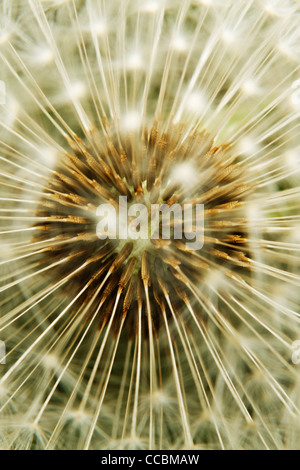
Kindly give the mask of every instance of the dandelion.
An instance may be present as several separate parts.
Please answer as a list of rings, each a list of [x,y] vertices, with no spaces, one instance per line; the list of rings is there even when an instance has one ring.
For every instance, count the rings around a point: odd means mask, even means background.
[[[6,95],[0,105],[1,176],[0,253],[1,304],[0,337],[7,355],[0,367],[0,448],[24,449],[298,449],[300,435],[299,368],[294,346],[300,340],[299,307],[299,191],[300,60],[299,3],[295,0],[246,1],[190,0],[79,1],[9,0],[0,4],[0,40],[1,82]],[[166,219],[158,214],[158,233],[141,237],[141,218],[125,220],[134,233],[109,237],[103,223],[99,229],[99,205],[111,206],[120,226],[122,200],[144,209],[148,228],[153,217],[152,207],[180,210]],[[195,211],[183,222],[177,214],[198,204],[204,207],[204,225],[199,228]],[[189,242],[199,234],[203,243],[194,250]],[[168,237],[160,235],[163,228],[167,229]]]

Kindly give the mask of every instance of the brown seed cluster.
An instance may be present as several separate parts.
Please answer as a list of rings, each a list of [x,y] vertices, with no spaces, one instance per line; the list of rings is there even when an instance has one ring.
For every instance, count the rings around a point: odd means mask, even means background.
[[[230,152],[230,145],[213,146],[212,138],[207,133],[194,130],[190,133],[185,126],[175,126],[166,132],[160,130],[158,123],[137,132],[129,133],[107,127],[101,136],[94,132],[86,141],[75,136],[69,140],[70,151],[63,156],[49,179],[47,187],[37,209],[37,216],[42,220],[36,227],[37,233],[35,240],[43,245],[39,263],[54,266],[47,272],[55,283],[62,281],[68,295],[79,296],[72,308],[80,307],[86,320],[96,313],[99,329],[110,321],[112,330],[119,331],[120,322],[126,322],[130,336],[136,335],[139,318],[142,322],[141,328],[146,337],[159,330],[164,318],[171,318],[170,305],[180,315],[209,271],[221,265],[229,276],[249,266],[249,249],[247,239],[247,221],[243,216],[242,207],[251,188],[244,183],[245,169]],[[110,203],[118,210],[119,196],[126,196],[129,202],[148,204],[205,204],[204,247],[200,250],[190,250],[185,239],[178,240],[171,236],[169,240],[158,239],[149,241],[146,248],[142,240],[100,240],[96,233],[97,219],[95,215],[99,204]],[[187,162],[195,171],[197,183],[187,187],[179,181],[174,182],[170,176],[174,167]],[[173,229],[177,221],[172,219],[171,224]]]

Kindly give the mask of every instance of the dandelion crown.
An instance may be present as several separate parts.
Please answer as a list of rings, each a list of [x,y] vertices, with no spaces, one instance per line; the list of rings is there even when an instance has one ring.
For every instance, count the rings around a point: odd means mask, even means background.
[[[7,354],[0,367],[0,446],[12,449],[299,449],[300,427],[299,328],[299,143],[300,65],[299,2],[291,0],[250,1],[186,0],[114,0],[10,1],[0,2],[1,109],[0,114],[0,201],[0,283],[1,298],[0,337]],[[104,236],[99,228],[99,207],[111,208],[120,229],[121,203],[127,203],[126,225],[135,223],[127,208],[145,209],[146,235]],[[171,217],[158,216],[158,230],[166,229],[169,236],[149,236],[152,208],[174,211]],[[193,206],[204,208],[200,227]],[[190,242],[199,236],[202,243],[194,249]],[[192,209],[185,221],[180,218],[186,208]]]

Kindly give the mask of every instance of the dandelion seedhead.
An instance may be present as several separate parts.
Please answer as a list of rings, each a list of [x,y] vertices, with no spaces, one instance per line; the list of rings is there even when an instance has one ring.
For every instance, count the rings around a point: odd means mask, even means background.
[[[245,268],[251,262],[247,257],[248,243],[244,236],[247,223],[240,210],[245,195],[250,188],[244,183],[245,173],[228,151],[228,146],[212,147],[212,140],[207,134],[194,132],[184,137],[184,128],[176,127],[167,134],[160,131],[158,126],[142,130],[137,135],[114,133],[108,130],[103,140],[92,134],[89,148],[78,138],[71,145],[73,153],[67,153],[49,179],[43,198],[39,202],[36,215],[42,222],[34,228],[39,231],[33,242],[41,244],[40,262],[43,267],[54,264],[50,273],[54,281],[68,279],[66,289],[79,291],[85,285],[80,300],[80,305],[94,301],[85,314],[89,316],[97,310],[99,327],[115,318],[112,328],[117,332],[120,327],[120,318],[124,317],[129,325],[131,335],[138,334],[138,311],[148,313],[141,317],[143,333],[150,329],[152,336],[163,321],[163,315],[168,309],[168,317],[172,317],[168,301],[170,296],[175,298],[175,305],[181,300],[188,303],[188,287],[204,280],[208,270],[222,261],[227,264],[227,275],[232,276],[239,266]],[[137,231],[134,241],[128,240],[128,234],[115,236],[116,242],[112,243],[109,232],[103,240],[99,240],[96,228],[96,215],[98,203],[109,204],[119,212],[119,197],[126,197],[126,201],[142,204],[147,212],[147,218],[151,219],[151,205],[180,208],[179,220],[167,218],[168,232],[163,240],[158,230],[156,238],[146,235],[143,239]],[[205,203],[205,227],[197,227],[205,233],[204,246],[197,249],[189,248],[189,240],[197,221],[195,216],[184,222],[186,230],[182,233],[182,208],[187,204],[191,205]],[[177,240],[175,230],[180,224],[180,232]],[[77,302],[73,308],[78,309]]]
[[[9,0],[0,2],[0,184],[0,287],[1,297],[0,340],[6,355],[0,362],[0,448],[13,449],[299,449],[300,423],[298,344],[300,337],[299,291],[299,184],[300,66],[299,3],[295,0],[246,1],[190,0],[86,0]]]

